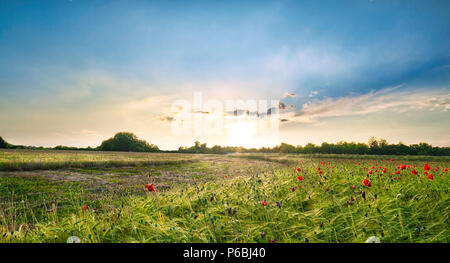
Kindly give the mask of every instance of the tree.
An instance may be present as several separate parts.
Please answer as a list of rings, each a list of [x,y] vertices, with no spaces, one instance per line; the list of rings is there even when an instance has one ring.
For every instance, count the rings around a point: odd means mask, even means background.
[[[302,149],[304,149],[304,153],[310,154],[313,153],[317,153],[317,148],[314,144],[310,143],[306,144],[304,148]]]
[[[280,153],[295,153],[296,149],[295,146],[289,144],[283,143],[281,143],[279,150]]]
[[[118,151],[141,152],[155,152],[160,150],[156,145],[151,144],[144,140],[139,140],[135,134],[127,132],[119,132],[114,137],[104,141],[102,143],[99,147],[99,150],[106,151]]]
[[[419,148],[419,150],[417,154],[420,155],[432,155],[432,153],[433,147],[427,143],[422,142],[420,143],[419,144],[418,150]]]
[[[1,137],[0,138],[0,148],[7,148],[9,144]]]

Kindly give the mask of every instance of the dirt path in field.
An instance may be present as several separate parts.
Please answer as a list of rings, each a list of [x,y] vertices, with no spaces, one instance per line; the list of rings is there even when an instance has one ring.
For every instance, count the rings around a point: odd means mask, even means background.
[[[25,180],[35,178],[48,180],[55,183],[70,184],[78,183],[86,190],[93,192],[98,192],[107,190],[122,191],[141,192],[145,184],[150,183],[156,185],[159,190],[163,190],[168,189],[176,185],[193,184],[225,177],[246,176],[256,173],[266,172],[284,165],[262,160],[250,160],[238,158],[232,158],[225,155],[213,156],[209,155],[207,156],[202,156],[198,162],[169,165],[145,166],[140,166],[113,168],[68,169],[56,170],[20,171],[10,171],[6,172],[0,171],[0,177],[12,177]]]

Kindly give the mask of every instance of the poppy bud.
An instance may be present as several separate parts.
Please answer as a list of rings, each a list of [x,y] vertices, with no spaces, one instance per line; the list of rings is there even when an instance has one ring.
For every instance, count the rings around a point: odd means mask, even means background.
[[[230,216],[234,215],[232,213],[232,208],[231,207],[227,209]]]
[[[266,232],[264,231],[262,232],[261,233],[261,237],[263,240],[266,234]]]

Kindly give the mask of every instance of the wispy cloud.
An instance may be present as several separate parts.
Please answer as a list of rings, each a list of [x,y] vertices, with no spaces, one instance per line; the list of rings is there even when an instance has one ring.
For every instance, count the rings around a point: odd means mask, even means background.
[[[309,97],[313,97],[319,94],[319,92],[317,91],[311,91],[309,95]]]
[[[432,90],[426,89],[416,89],[412,90],[404,88],[400,87],[388,88],[375,92],[371,92],[366,94],[335,98],[327,98],[323,100],[312,101],[305,103],[299,111],[286,113],[284,118],[294,122],[305,123],[312,123],[317,122],[321,119],[331,117],[337,117],[363,115],[386,111],[391,111],[399,113],[415,110],[426,110],[433,111],[437,110],[446,111],[450,110],[450,93],[448,87],[441,89]]]
[[[293,92],[285,92],[283,96],[283,98],[291,97],[295,97],[298,95]]]

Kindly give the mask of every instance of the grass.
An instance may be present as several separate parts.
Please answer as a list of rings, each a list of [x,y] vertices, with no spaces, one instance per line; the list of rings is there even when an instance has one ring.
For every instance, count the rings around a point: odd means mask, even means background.
[[[384,242],[449,242],[449,176],[443,169],[449,165],[446,159],[429,161],[434,177],[431,182],[424,173],[422,161],[396,158],[393,163],[387,159],[317,158],[288,155],[282,163],[250,157],[251,159],[233,158],[229,156],[205,157],[197,163],[180,163],[157,166],[143,166],[139,167],[71,169],[77,175],[65,176],[65,171],[50,177],[37,170],[35,177],[21,176],[24,172],[16,172],[8,176],[0,176],[2,203],[0,218],[0,242],[65,242],[69,236],[77,236],[84,242],[266,242],[274,240],[278,242],[365,242],[368,237],[377,236]],[[146,183],[154,183],[157,193],[149,192],[142,185]],[[395,174],[400,163],[411,166],[401,171],[399,175]],[[105,179],[95,189],[90,181]],[[363,186],[362,182],[366,178],[371,180],[371,187]],[[47,193],[33,199],[28,193]],[[411,172],[414,164],[419,174],[414,176]],[[386,167],[387,171],[382,174],[379,166]],[[73,179],[84,176],[85,180],[77,181]],[[303,182],[296,178],[300,175],[304,177]],[[294,169],[298,166],[302,169],[299,173]],[[318,175],[318,166],[324,172]],[[261,205],[263,200],[267,202],[266,206]],[[44,201],[48,198],[58,199]]]
[[[389,159],[393,157],[397,160],[410,161],[423,161],[427,162],[434,161],[450,161],[450,156],[432,156],[410,155],[391,156],[385,155],[367,155],[345,154],[293,154],[271,153],[259,153],[255,154],[251,153],[241,153],[235,154],[229,156],[240,158],[269,161],[284,163],[294,162],[300,158],[303,159],[344,159],[367,160],[385,160]]]
[[[99,168],[122,167],[148,165],[163,165],[190,162],[196,162],[195,155],[189,154],[163,153],[150,153],[106,152],[70,151],[44,150],[10,150],[2,149],[0,152],[0,171],[22,171],[45,170],[53,170],[71,168]]]

